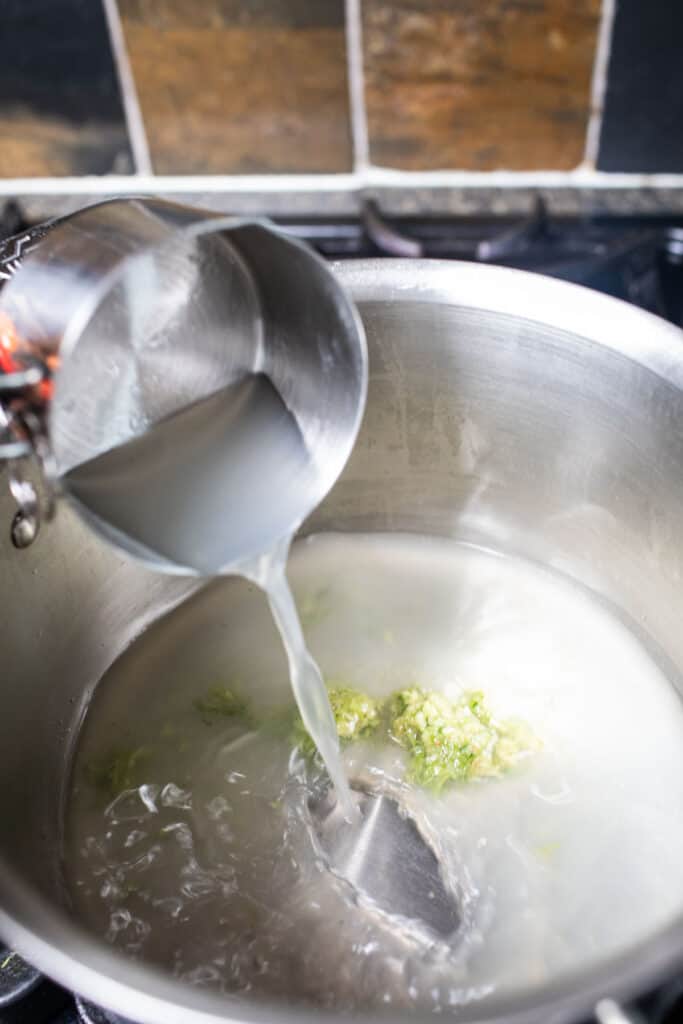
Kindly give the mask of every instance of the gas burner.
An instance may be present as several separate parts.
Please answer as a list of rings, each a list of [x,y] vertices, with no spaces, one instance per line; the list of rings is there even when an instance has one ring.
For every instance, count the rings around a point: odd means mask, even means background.
[[[634,304],[683,326],[683,219],[660,217],[553,217],[539,195],[527,217],[385,216],[374,201],[366,201],[357,218],[280,219],[280,226],[313,246],[326,258],[399,257],[451,259],[497,264],[540,273],[590,287]]]
[[[74,1006],[73,999],[69,993],[50,982],[33,967],[25,962],[18,954],[0,946],[0,1023],[5,1024],[66,1024],[77,1024],[78,1018],[74,1016],[73,1021],[61,1014]]]
[[[0,1024],[133,1024],[126,1020],[71,994],[49,980],[15,953],[0,945]]]
[[[75,1001],[78,1024],[133,1024],[131,1022],[115,1015],[108,1011],[96,1006],[77,997]],[[67,1024],[71,1024],[70,1020]]]

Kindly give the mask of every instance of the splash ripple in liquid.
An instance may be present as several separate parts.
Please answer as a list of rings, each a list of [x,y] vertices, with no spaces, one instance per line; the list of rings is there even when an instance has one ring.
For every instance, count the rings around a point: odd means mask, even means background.
[[[642,646],[615,619],[567,583],[524,564],[443,541],[403,537],[327,537],[296,545],[288,569],[299,605],[307,608],[307,640],[327,679],[383,696],[400,687],[419,683],[454,697],[464,689],[482,689],[496,714],[524,718],[544,743],[544,749],[504,779],[450,786],[439,799],[404,782],[405,758],[399,747],[362,742],[345,747],[343,758],[349,777],[398,795],[438,851],[447,883],[458,891],[464,925],[450,947],[426,945],[421,937],[356,903],[351,889],[326,869],[307,828],[306,799],[324,782],[293,754],[285,730],[256,729],[225,719],[206,724],[192,702],[219,680],[250,697],[256,718],[275,722],[291,700],[285,660],[262,593],[240,580],[214,586],[150,630],[112,667],[93,701],[80,742],[67,823],[69,883],[76,912],[92,930],[132,956],[166,966],[188,982],[234,992],[344,1008],[395,1006],[445,1008],[549,982],[647,937],[670,919],[683,898],[683,713],[680,700]],[[149,752],[134,765],[141,778],[113,800],[89,783],[87,768],[114,739]]]

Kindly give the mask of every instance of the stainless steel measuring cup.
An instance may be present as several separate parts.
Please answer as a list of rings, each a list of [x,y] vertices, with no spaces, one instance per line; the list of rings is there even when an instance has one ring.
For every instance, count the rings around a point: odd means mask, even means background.
[[[362,416],[367,380],[365,337],[353,305],[319,256],[265,222],[228,217],[159,200],[130,198],[99,203],[9,243],[0,255],[0,336],[0,454],[13,457],[12,488],[26,515],[38,515],[16,458],[37,451],[52,481],[101,535],[160,571],[210,575],[230,570],[291,534],[331,487],[351,451]]]

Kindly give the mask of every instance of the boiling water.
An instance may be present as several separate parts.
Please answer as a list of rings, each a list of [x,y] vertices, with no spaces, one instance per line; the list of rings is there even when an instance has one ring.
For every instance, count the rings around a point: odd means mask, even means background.
[[[160,563],[168,570],[210,576],[238,570],[264,587],[288,656],[292,687],[303,718],[321,754],[349,817],[355,816],[339,756],[336,730],[321,673],[307,650],[285,574],[289,540],[272,547],[285,522],[293,530],[304,512],[316,503],[305,494],[317,486],[316,471],[297,423],[268,377],[255,373],[155,424],[143,434],[71,469],[63,479],[67,490],[84,515],[108,537],[152,564]]]
[[[324,536],[294,545],[288,570],[310,648],[328,680],[382,695],[414,683],[455,696],[464,689],[481,688],[496,714],[526,719],[544,747],[505,778],[452,786],[438,798],[405,783],[403,752],[396,746],[368,742],[346,746],[342,755],[348,777],[398,796],[438,852],[446,886],[457,893],[463,925],[451,943],[429,944],[423,935],[359,904],[348,885],[328,870],[309,829],[308,798],[324,785],[324,774],[293,755],[287,721],[292,702],[284,656],[261,590],[241,579],[215,582],[147,631],[111,668],[92,701],[77,751],[66,825],[68,883],[75,912],[88,927],[131,956],[166,966],[180,979],[233,992],[348,1008],[389,1005],[438,1009],[541,986],[647,938],[671,919],[683,902],[683,712],[680,700],[649,655],[620,622],[570,583],[526,564],[448,542],[398,536]],[[200,712],[193,701],[215,684],[232,687],[252,700],[249,726]],[[113,748],[139,751],[128,788],[113,800],[94,785],[100,764]]]

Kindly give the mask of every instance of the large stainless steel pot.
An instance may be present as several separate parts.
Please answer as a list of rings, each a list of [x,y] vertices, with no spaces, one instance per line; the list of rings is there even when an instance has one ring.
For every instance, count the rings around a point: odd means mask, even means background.
[[[514,552],[561,569],[609,600],[666,654],[672,679],[683,666],[683,363],[683,333],[656,318],[580,288],[512,270],[433,262],[365,261],[336,268],[358,304],[368,337],[371,373],[367,411],[357,446],[341,480],[304,529],[410,530],[462,538]],[[294,1020],[294,1011],[208,995],[126,961],[82,931],[69,916],[60,880],[60,818],[71,749],[90,696],[102,672],[145,624],[182,599],[197,583],[155,576],[103,546],[66,508],[28,551],[13,550],[8,538],[12,507],[0,485],[2,650],[0,657],[0,934],[50,975],[92,999],[144,1024]],[[671,927],[617,959],[501,1006],[491,1003],[468,1014],[528,1021],[560,1021],[585,1014],[602,997],[628,998],[683,962],[683,908],[673,908]]]

